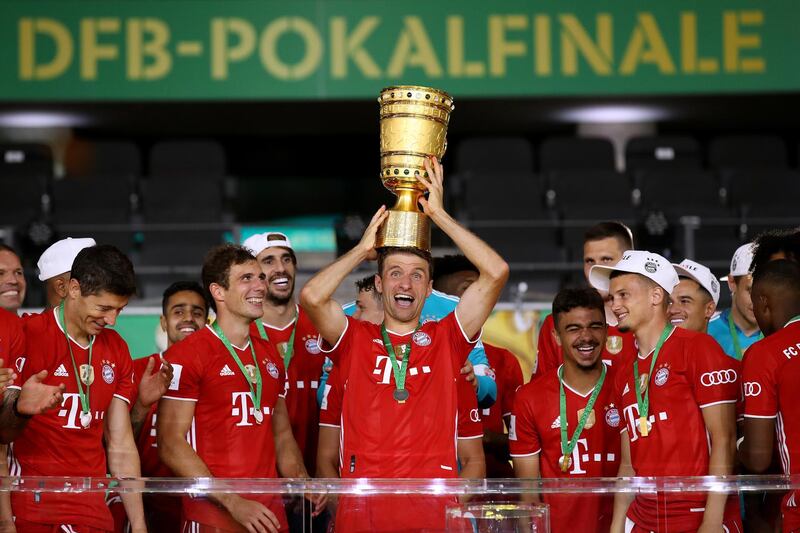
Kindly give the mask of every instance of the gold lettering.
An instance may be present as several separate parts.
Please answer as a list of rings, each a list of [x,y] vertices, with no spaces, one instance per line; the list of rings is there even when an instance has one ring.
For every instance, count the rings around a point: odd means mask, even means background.
[[[62,23],[50,18],[22,18],[19,23],[19,75],[21,79],[26,80],[36,79],[41,80],[53,79],[63,74],[70,65],[73,55],[73,41],[68,30]],[[53,40],[55,47],[55,55],[49,63],[36,64],[36,40],[37,34],[46,35]]]
[[[118,46],[111,44],[99,44],[98,39],[98,34],[105,33],[117,33],[120,29],[120,22],[119,18],[104,17],[95,19],[82,19],[80,24],[81,30],[81,65],[80,70],[82,79],[93,80],[97,78],[97,68],[99,60],[112,60],[118,58],[119,54]]]
[[[749,10],[751,11],[726,11],[723,15],[723,32],[724,66],[726,72],[761,73],[766,71],[766,64],[763,57],[754,57],[740,58],[740,52],[744,49],[759,49],[761,45],[761,38],[759,33],[740,33],[740,26],[762,26],[764,18],[763,11]]]
[[[338,79],[347,77],[348,57],[352,59],[363,75],[368,78],[377,78],[381,76],[380,69],[370,55],[363,47],[364,42],[381,22],[378,16],[368,16],[361,20],[350,35],[347,34],[347,23],[345,17],[333,17],[330,24],[331,36],[331,76]]]
[[[655,19],[651,13],[644,12],[638,14],[638,23],[633,32],[620,65],[620,73],[624,75],[631,75],[635,73],[639,63],[650,63],[656,65],[662,74],[674,74],[676,70]]]
[[[170,38],[170,29],[162,20],[154,18],[132,18],[127,23],[127,70],[129,78],[135,80],[151,80],[163,78],[170,71],[172,64],[172,58],[166,47]],[[151,64],[145,66],[145,57],[153,58]],[[145,33],[149,34],[151,38],[145,42]]]
[[[575,76],[578,72],[578,50],[596,74],[608,76],[612,73],[612,58],[613,54],[612,31],[612,19],[610,14],[597,14],[597,42],[593,41],[579,21],[574,15],[561,15],[559,19],[562,27],[561,40],[562,72],[568,76]]]
[[[447,27],[448,51],[448,72],[451,77],[483,77],[485,74],[485,66],[482,62],[476,61],[465,61],[464,20],[462,16],[449,16],[446,21]]]
[[[211,22],[211,73],[213,79],[227,79],[229,62],[240,62],[252,54],[255,48],[256,38],[255,30],[247,20],[240,18],[214,18]],[[239,42],[234,46],[229,46],[228,38],[231,34],[236,36]]]
[[[398,77],[403,75],[406,67],[421,67],[428,77],[442,77],[442,69],[421,19],[416,16],[408,16],[404,19],[404,27],[397,41],[387,69],[387,76]]]
[[[552,55],[551,44],[551,30],[550,17],[546,15],[537,15],[534,19],[535,74],[542,76],[547,76],[551,75],[552,71],[551,59]]]
[[[682,71],[686,73],[717,73],[719,66],[718,62],[715,58],[705,57],[698,57],[698,46],[697,15],[693,12],[683,12],[680,17],[681,29],[681,61]]]
[[[506,39],[506,30],[516,31],[528,29],[528,19],[523,15],[491,15],[489,18],[489,70],[491,75],[495,77],[501,77],[506,75],[506,58],[513,56],[524,56],[526,53],[526,45],[524,41],[510,41]]]
[[[262,35],[260,42],[260,55],[262,63],[266,70],[279,79],[288,80],[297,80],[306,78],[317,69],[322,58],[322,40],[317,30],[307,19],[300,17],[280,17],[269,24]],[[305,53],[301,60],[293,65],[286,64],[278,55],[277,48],[279,39],[286,33],[295,33],[302,38],[305,44],[304,49]]]

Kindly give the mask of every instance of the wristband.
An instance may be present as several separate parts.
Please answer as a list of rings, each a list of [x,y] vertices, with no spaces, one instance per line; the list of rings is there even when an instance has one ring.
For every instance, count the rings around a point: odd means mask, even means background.
[[[13,413],[16,417],[24,420],[28,420],[32,418],[34,416],[32,415],[25,415],[19,412],[18,409],[17,405],[19,398],[18,396],[14,401],[13,404]]]

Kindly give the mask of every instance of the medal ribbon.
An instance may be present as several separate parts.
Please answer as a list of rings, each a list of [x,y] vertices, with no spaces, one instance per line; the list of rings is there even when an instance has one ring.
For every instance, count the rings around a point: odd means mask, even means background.
[[[563,381],[563,365],[559,367],[558,374],[560,386],[560,421],[561,443],[562,456],[567,457],[571,455],[578,440],[593,409],[593,407],[602,388],[606,374],[606,368],[605,364],[601,363],[602,370],[599,379],[594,388],[572,436],[568,442],[568,427],[566,405],[566,396]]]
[[[638,356],[633,365],[634,375],[634,384],[639,414],[640,431],[643,426],[645,431],[641,431],[646,437],[647,431],[645,424],[648,418],[649,404],[649,385],[643,395],[641,391],[638,367]],[[656,345],[651,363],[649,372],[647,376],[648,386],[660,351],[667,339],[674,329],[673,325],[667,323]]]
[[[289,364],[293,356],[295,335],[298,321],[299,321],[299,314],[296,311],[295,320],[287,345],[287,349],[283,357],[285,371],[288,373]],[[266,332],[266,330],[261,320],[256,320],[256,326],[261,338],[269,342],[269,338]]]
[[[800,315],[796,315],[787,322],[784,327],[788,326],[797,321],[800,320]]]
[[[743,359],[743,352],[739,340],[738,335],[733,318],[733,314],[731,310],[728,315],[728,325],[733,344],[735,358],[740,361]],[[758,340],[763,339],[763,334],[759,332]]]
[[[405,386],[405,381],[408,364],[410,357],[412,343],[409,341],[408,347],[404,352],[402,361],[398,364],[396,353],[390,340],[384,322],[381,325],[381,331],[383,342],[388,354],[391,363],[396,384],[396,390],[404,390]],[[414,329],[414,333],[420,328],[420,324]]]
[[[78,392],[81,405],[81,411],[84,413],[90,413],[90,386],[88,383],[84,392],[83,385],[78,367],[76,363],[70,341],[64,314],[65,303],[63,299],[59,306],[58,321],[64,332],[77,384]],[[88,365],[91,371],[92,365],[92,358],[93,338],[89,337],[88,360]]]
[[[250,394],[254,405],[254,409],[260,411],[261,409],[262,383],[262,379],[260,370],[258,366],[257,359],[252,341],[249,342],[251,353],[255,367],[256,387],[254,390],[252,381],[244,365],[232,345],[223,332],[217,321],[215,321],[212,326],[214,330],[228,351],[235,361],[246,380],[250,389]]]

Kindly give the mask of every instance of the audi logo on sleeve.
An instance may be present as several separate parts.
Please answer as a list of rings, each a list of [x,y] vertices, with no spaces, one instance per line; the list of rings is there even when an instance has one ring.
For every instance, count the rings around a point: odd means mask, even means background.
[[[743,382],[744,397],[756,397],[760,395],[762,390],[760,383],[756,382]]]
[[[701,375],[701,385],[708,387],[732,383],[736,382],[738,378],[737,372],[732,369],[725,369],[716,371],[708,372]]]

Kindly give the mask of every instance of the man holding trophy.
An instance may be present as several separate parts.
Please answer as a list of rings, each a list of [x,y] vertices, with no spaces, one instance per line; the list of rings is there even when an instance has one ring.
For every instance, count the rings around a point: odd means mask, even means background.
[[[327,345],[322,346],[332,359],[346,388],[342,408],[342,440],[340,472],[343,478],[456,478],[459,472],[456,459],[457,383],[461,368],[498,299],[508,275],[508,264],[489,246],[456,222],[443,208],[443,172],[439,160],[444,151],[446,129],[453,100],[444,92],[418,87],[392,87],[381,93],[381,176],[385,185],[398,195],[398,202],[391,211],[381,207],[375,214],[358,245],[313,277],[303,289],[299,299]],[[409,495],[377,498],[342,497],[336,527],[346,531],[417,530],[444,530],[446,506],[453,498]],[[419,324],[424,299],[431,293],[430,219],[443,231],[479,270],[479,278],[466,290],[454,312],[440,321]],[[365,260],[379,261],[375,284],[384,304],[385,318],[381,326],[348,318],[332,296],[347,275]]]

